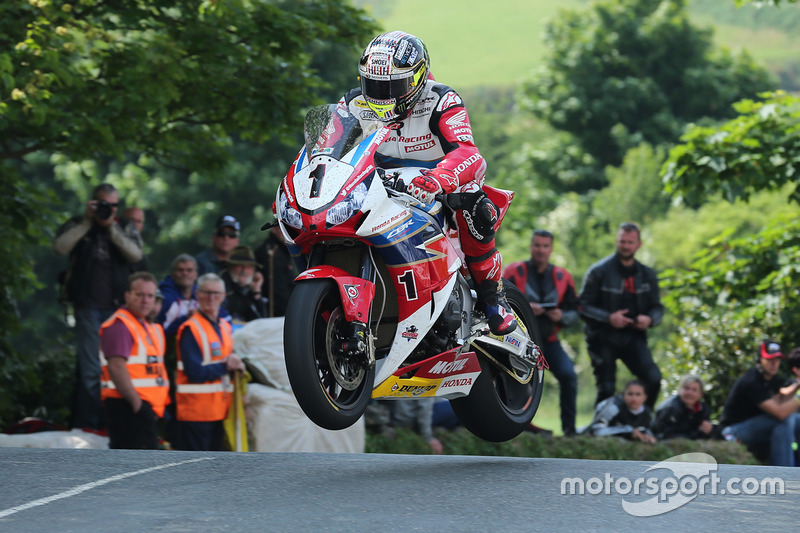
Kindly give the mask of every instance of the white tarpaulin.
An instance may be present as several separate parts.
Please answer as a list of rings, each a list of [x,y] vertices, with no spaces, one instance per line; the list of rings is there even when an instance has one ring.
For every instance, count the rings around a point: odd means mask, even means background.
[[[291,390],[285,367],[283,349],[283,318],[270,318],[251,321],[234,333],[234,350],[242,359],[247,358],[270,386],[252,382],[248,384],[245,409],[251,451],[268,452],[315,452],[360,453],[364,451],[365,428],[363,418],[346,430],[334,431],[321,428],[308,419],[298,404]]]
[[[97,434],[76,429],[69,431],[47,431],[24,434],[6,434],[0,433],[0,447],[17,447],[95,449],[108,449],[109,438]]]

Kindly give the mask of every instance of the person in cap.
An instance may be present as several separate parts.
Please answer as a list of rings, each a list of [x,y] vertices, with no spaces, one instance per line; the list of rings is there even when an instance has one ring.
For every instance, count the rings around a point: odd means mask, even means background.
[[[217,220],[212,238],[212,246],[196,255],[198,277],[208,272],[219,274],[225,267],[225,265],[233,249],[239,245],[240,225],[239,221],[234,217],[230,215],[223,215]]]
[[[226,262],[226,268],[220,275],[227,289],[226,298],[222,305],[230,313],[234,324],[242,324],[260,318],[265,318],[269,316],[268,301],[262,294],[263,275],[260,271],[261,265],[256,261],[253,250],[249,246],[241,245],[235,248]]]
[[[793,450],[793,442],[800,439],[800,421],[797,414],[798,402],[797,393],[799,385],[797,381],[781,389],[782,382],[778,375],[781,361],[784,357],[780,345],[772,340],[766,340],[760,344],[757,363],[735,382],[725,403],[721,420],[722,434],[726,439],[741,441],[752,451],[764,446],[769,446],[769,463],[776,466],[797,466]]]

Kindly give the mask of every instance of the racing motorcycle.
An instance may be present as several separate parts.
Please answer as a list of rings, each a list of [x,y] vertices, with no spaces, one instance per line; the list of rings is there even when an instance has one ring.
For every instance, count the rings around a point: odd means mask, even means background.
[[[405,192],[405,184],[420,172],[420,168],[385,169],[376,167],[375,152],[393,131],[379,123],[364,128],[345,106],[331,104],[310,109],[305,120],[305,142],[279,187],[273,209],[289,250],[300,270],[285,314],[284,345],[287,372],[295,397],[306,415],[320,427],[334,430],[349,427],[363,415],[371,399],[406,399],[436,397],[447,399],[465,428],[484,440],[499,442],[514,438],[531,422],[541,399],[546,361],[540,350],[536,320],[527,301],[512,283],[505,284],[508,300],[520,326],[506,336],[494,336],[490,331],[483,312],[476,307],[476,296],[459,243],[453,210],[458,208],[459,194],[438,197],[427,206]],[[499,211],[498,227],[513,197],[513,192],[483,187]]]

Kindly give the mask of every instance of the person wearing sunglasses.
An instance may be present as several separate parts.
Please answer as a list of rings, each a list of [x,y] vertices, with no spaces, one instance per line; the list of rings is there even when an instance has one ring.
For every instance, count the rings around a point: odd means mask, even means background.
[[[133,224],[121,224],[116,217],[119,203],[119,193],[113,185],[105,183],[95,187],[83,213],[68,220],[60,229],[53,243],[54,251],[61,256],[69,256],[68,267],[58,275],[63,300],[71,304],[74,315],[75,338],[77,358],[76,377],[70,424],[74,428],[103,429],[100,383],[101,366],[99,354],[99,327],[123,304],[129,275],[139,269],[137,265],[143,258],[140,237]]]
[[[219,274],[223,271],[232,251],[239,245],[240,225],[239,221],[234,217],[230,215],[223,215],[217,220],[214,233],[212,235],[212,246],[196,255],[198,274],[201,276],[206,273],[212,273]]]

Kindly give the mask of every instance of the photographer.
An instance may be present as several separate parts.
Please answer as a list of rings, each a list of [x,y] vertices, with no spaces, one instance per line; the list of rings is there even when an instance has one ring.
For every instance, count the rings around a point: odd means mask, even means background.
[[[119,198],[117,190],[110,184],[101,184],[93,190],[92,199],[87,202],[84,214],[71,218],[61,228],[52,246],[59,256],[69,255],[69,264],[60,282],[65,286],[67,299],[73,304],[75,316],[75,337],[77,354],[76,381],[72,410],[71,427],[101,429],[99,334],[100,325],[122,304],[128,276],[134,271],[134,264],[143,258],[140,237],[133,224],[121,225],[116,219]]]

